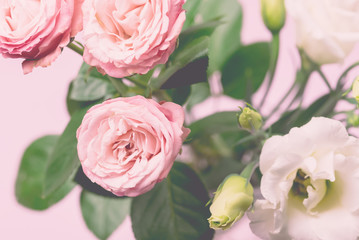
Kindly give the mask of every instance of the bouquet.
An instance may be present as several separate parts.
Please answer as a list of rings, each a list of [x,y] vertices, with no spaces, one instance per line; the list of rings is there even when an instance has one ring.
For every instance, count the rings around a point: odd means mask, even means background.
[[[226,231],[243,218],[249,218],[251,231],[261,239],[357,239],[359,235],[359,218],[357,213],[359,198],[359,139],[352,135],[359,124],[357,106],[359,102],[359,78],[348,77],[359,62],[352,62],[336,75],[340,76],[334,82],[327,79],[326,64],[342,64],[359,40],[359,2],[350,0],[334,1],[261,0],[261,14],[272,40],[243,44],[242,28],[243,14],[241,6],[236,0],[106,0],[66,0],[26,1],[3,1],[0,24],[0,52],[3,57],[24,59],[21,67],[24,74],[32,74],[35,68],[48,67],[61,55],[64,48],[70,48],[83,59],[83,64],[69,86],[65,104],[71,118],[61,135],[47,135],[34,140],[24,152],[16,179],[15,190],[17,201],[25,207],[35,210],[45,210],[65,198],[75,186],[82,186],[80,201],[82,216],[87,226],[98,239],[107,239],[129,215],[136,240],[158,239],[209,240],[214,238],[215,231]],[[281,98],[277,104],[270,104],[276,71],[282,64],[288,67],[292,63],[277,61],[285,49],[281,43],[280,33],[286,21],[293,21],[300,64],[291,87],[274,92]],[[325,86],[324,95],[308,103],[306,92],[312,74],[317,74]],[[205,101],[224,95],[233,99],[226,102],[234,111],[217,111],[203,108]],[[203,117],[196,117],[201,110],[208,113]]]

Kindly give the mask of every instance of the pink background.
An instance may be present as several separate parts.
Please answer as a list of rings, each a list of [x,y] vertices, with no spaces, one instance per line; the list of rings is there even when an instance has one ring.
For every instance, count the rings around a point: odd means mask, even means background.
[[[0,205],[0,239],[34,239],[43,240],[50,239],[54,240],[73,239],[96,239],[88,229],[83,221],[79,205],[80,187],[76,187],[68,196],[59,203],[46,211],[40,212],[30,210],[23,207],[16,202],[14,191],[14,186],[19,163],[24,150],[33,140],[47,134],[60,134],[69,120],[65,104],[65,98],[69,82],[75,77],[82,61],[81,57],[66,48],[63,53],[52,66],[46,69],[37,69],[31,74],[24,76],[21,69],[21,61],[0,58],[0,102],[1,106],[0,135],[0,151],[2,158],[2,170],[0,176],[0,188],[1,192]],[[274,85],[263,112],[268,113],[274,107],[276,102],[285,92],[294,80],[294,75],[299,63],[299,58],[295,47],[293,23],[288,19],[287,24],[281,34],[281,49],[279,66]],[[244,9],[244,22],[242,38],[245,43],[270,39],[270,34],[261,22],[259,6],[259,1],[247,0],[240,0]],[[216,240],[224,240],[239,239],[258,239],[249,232],[248,219],[244,219],[228,232],[221,232],[216,235]],[[354,62],[359,52],[358,47],[342,65],[328,65],[323,68],[333,86],[335,81],[343,70]],[[317,74],[313,74],[306,92],[306,99],[305,104],[309,104],[314,98],[326,92],[327,88]],[[122,226],[109,239],[122,239],[129,240],[133,239],[130,220],[126,219]],[[218,110],[219,101],[226,105],[220,109],[237,109],[237,104],[229,104],[226,98],[218,97],[203,103],[210,110]],[[354,70],[348,79],[352,79],[359,72]]]

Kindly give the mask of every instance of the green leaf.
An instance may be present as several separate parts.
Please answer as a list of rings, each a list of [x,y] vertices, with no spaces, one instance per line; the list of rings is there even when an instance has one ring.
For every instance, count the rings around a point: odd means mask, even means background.
[[[198,12],[200,4],[201,4],[201,0],[187,0],[187,2],[183,5],[183,9],[187,10],[186,11],[186,20],[184,24],[183,25],[182,30],[184,30],[194,24],[195,18]]]
[[[77,183],[85,190],[94,194],[99,195],[106,197],[119,198],[111,192],[105,189],[96,183],[91,181],[84,173],[82,167],[79,167],[75,175],[74,180]]]
[[[132,227],[137,240],[156,240],[160,239],[183,240],[210,240],[213,236],[213,231],[209,227],[207,219],[210,215],[209,210],[205,206],[209,199],[208,194],[203,184],[195,172],[184,163],[175,162],[167,179],[156,185],[151,191],[133,199],[131,210]]]
[[[197,59],[199,59],[200,66],[204,65],[203,64],[203,60],[201,61],[199,58],[205,59],[203,58],[207,56],[209,41],[209,37],[215,29],[220,23],[218,20],[215,20],[210,22],[194,26],[186,30],[180,35],[179,44],[178,48],[173,52],[170,58],[168,64],[167,62],[168,67],[163,70],[158,77],[150,80],[150,87],[153,89],[158,89],[162,87],[171,77],[184,68],[189,65]],[[193,71],[198,71],[193,67],[196,66],[195,62],[194,65],[188,69],[183,71],[187,73],[191,71],[193,76],[186,74],[187,78],[190,78],[185,81],[192,83],[196,83],[200,81],[196,77],[198,74],[194,74]],[[203,71],[203,67],[198,67],[200,73]],[[204,68],[208,69],[207,68],[208,63],[206,63]],[[199,75],[202,76],[203,74]]]
[[[256,92],[264,80],[269,67],[270,59],[270,52],[269,43],[261,42],[241,47],[230,57],[226,63],[223,68],[222,81],[224,92],[225,94],[234,98],[241,99],[251,102],[251,98],[254,92]]]
[[[45,197],[51,194],[63,185],[76,170],[79,166],[80,162],[77,155],[77,142],[76,133],[77,129],[80,125],[84,116],[88,109],[89,108],[85,108],[73,114],[71,119],[55,146],[53,151],[50,156],[48,164],[46,168],[45,177],[45,183],[44,185],[43,194]]]
[[[232,173],[238,173],[242,170],[244,166],[241,162],[237,161],[232,160],[234,159],[228,158],[224,158],[220,160],[216,163],[212,165],[211,165],[201,173],[202,178],[207,188],[211,190],[215,190],[220,184],[226,176]]]
[[[310,121],[312,117],[320,117],[318,116],[328,117],[333,111],[338,101],[341,97],[341,92],[333,92],[323,96],[318,99],[311,105],[306,109],[298,109],[288,112],[284,113],[282,117],[270,127],[273,134],[287,134],[291,128],[295,127],[299,127],[305,124]]]
[[[180,105],[182,105],[186,102],[188,97],[189,97],[191,91],[191,87],[189,86],[184,86],[182,87],[175,88],[171,89],[168,89],[167,92],[171,97],[172,98],[172,102],[176,103]]]
[[[219,112],[206,117],[201,119],[189,125],[189,127],[191,130],[190,136],[189,134],[188,139],[195,138],[198,136],[211,135],[217,133],[230,132],[235,131],[239,132],[238,122],[237,120],[236,113],[238,112]]]
[[[116,93],[116,89],[112,85],[110,81],[103,75],[96,70],[96,68],[90,66],[84,63],[81,67],[77,77],[73,81],[72,89],[69,95],[71,100],[84,101],[93,101],[107,96],[111,96]]]
[[[71,82],[69,86],[68,93],[67,91],[66,101],[67,109],[69,114],[72,115],[77,111],[81,109],[85,108],[91,105],[93,105],[98,101],[77,101],[70,98],[70,95],[72,91],[73,86],[73,82]]]
[[[211,95],[209,86],[208,82],[202,82],[200,83],[199,83],[191,85],[191,92],[187,102],[187,110],[191,110],[193,106],[202,102],[206,99]]]
[[[80,201],[82,214],[84,219],[87,226],[99,239],[104,240],[108,238],[113,232],[123,221],[130,211],[131,198],[113,198],[100,196],[90,192],[83,190],[81,194]]]
[[[45,178],[45,170],[49,157],[59,137],[54,135],[49,135],[38,139],[35,141],[26,149],[22,158],[15,185],[15,194],[18,202],[24,206],[36,210],[44,210],[56,203],[68,194],[76,184],[72,180],[68,180],[64,185],[52,194],[45,198],[42,197],[42,190]]]
[[[219,17],[224,24],[217,28],[215,32],[212,34],[209,47],[209,58],[210,60],[208,73],[211,75],[217,70],[221,70],[224,64],[227,60],[236,50],[241,45],[240,40],[240,35],[242,24],[242,10],[240,5],[237,0],[202,0],[199,13],[204,21],[208,21]]]
[[[197,24],[181,32],[180,36],[179,37],[179,44],[177,48],[173,54],[171,55],[171,59],[176,56],[183,51],[185,51],[187,47],[191,45],[191,42],[196,41],[196,39],[203,37],[207,37],[211,36],[214,31],[220,26],[223,24],[223,23],[220,18],[216,18],[218,19],[212,19],[209,21],[203,23]]]

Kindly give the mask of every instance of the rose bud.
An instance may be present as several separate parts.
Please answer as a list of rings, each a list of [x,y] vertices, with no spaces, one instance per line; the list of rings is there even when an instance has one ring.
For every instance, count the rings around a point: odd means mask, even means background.
[[[84,59],[89,65],[97,67],[100,72],[119,78],[128,76],[136,73],[141,74],[145,74],[156,65],[166,63],[170,55],[174,50],[185,19],[185,12],[182,7],[186,0],[155,0],[151,1],[139,0],[128,0],[124,1],[116,0],[108,0],[104,1],[94,0],[88,0],[83,4],[84,20],[84,34],[85,46]]]
[[[285,24],[286,12],[284,2],[284,0],[261,0],[261,6],[262,18],[266,26],[272,33],[276,33],[280,31],[284,25]]]
[[[170,102],[164,102],[158,103],[151,99],[147,99],[141,96],[111,99],[90,108],[84,117],[81,125],[77,131],[78,144],[77,149],[84,173],[91,180],[116,195],[133,197],[144,193],[153,188],[155,184],[163,180],[168,174],[176,157],[181,149],[182,143],[189,133],[189,129],[183,127],[184,117],[184,112],[181,106]]]
[[[7,58],[21,58],[25,59],[22,64],[24,74],[32,72],[33,68],[38,66],[45,67],[49,66],[60,54],[62,50],[78,32],[82,30],[82,14],[81,7],[83,0],[62,0],[40,1],[5,1],[1,0],[0,21],[0,54]]]
[[[260,114],[254,110],[248,107],[245,107],[240,114],[238,120],[241,127],[245,129],[250,131],[259,130],[262,126],[262,118]]]
[[[224,180],[218,188],[215,194],[213,202],[210,208],[211,216],[208,220],[211,228],[216,229],[220,229],[225,230],[229,228],[238,220],[242,217],[253,201],[253,188],[247,179],[239,175],[235,174],[231,174],[226,178]]]

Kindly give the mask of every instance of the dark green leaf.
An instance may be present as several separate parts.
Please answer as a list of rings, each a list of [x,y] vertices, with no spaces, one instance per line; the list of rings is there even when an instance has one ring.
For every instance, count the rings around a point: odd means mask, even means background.
[[[84,190],[88,191],[97,195],[102,195],[100,196],[119,198],[111,192],[106,190],[100,186],[96,183],[91,181],[84,173],[82,167],[79,167],[74,178],[74,181],[78,183]]]
[[[243,99],[249,102],[251,97],[255,91],[259,88],[263,81],[267,72],[269,67],[270,57],[270,49],[268,43],[257,43],[241,47],[230,57],[226,63],[223,68],[222,78],[222,82],[225,94],[238,99]]]
[[[184,163],[175,162],[167,179],[156,185],[151,191],[133,199],[131,210],[132,227],[137,240],[157,240],[161,239],[182,240],[210,240],[213,236],[213,230],[209,229],[207,219],[210,215],[209,210],[205,206],[209,199],[208,194],[203,184],[195,172]]]
[[[220,23],[219,21],[215,20],[204,24],[196,25],[188,29],[181,34],[178,47],[171,56],[169,62],[167,63],[168,67],[162,71],[157,78],[151,79],[150,85],[152,89],[158,89],[162,87],[170,78],[178,72],[177,76],[172,82],[176,81],[178,85],[180,83],[185,79],[179,79],[179,76],[185,75],[190,77],[186,81],[190,83],[196,83],[202,81],[207,78],[203,72],[204,66],[207,70],[208,63],[208,59],[205,58],[208,52],[209,37],[215,29]],[[191,63],[199,58],[203,58],[197,62]],[[200,76],[200,81],[195,77]],[[187,65],[187,69],[181,70],[186,67]]]
[[[214,71],[221,70],[224,64],[227,60],[235,51],[240,45],[240,33],[242,25],[242,12],[241,7],[237,0],[202,0],[202,3],[200,7],[199,13],[204,21],[208,21],[219,17],[224,24],[218,27],[211,37],[209,48],[209,57],[210,61],[209,66],[209,75],[212,75]]]
[[[206,99],[211,95],[209,86],[208,82],[202,82],[200,83],[199,83],[191,85],[191,92],[187,102],[187,110],[191,110],[193,106],[204,101]]]
[[[113,232],[123,221],[130,211],[131,198],[111,198],[97,195],[93,193],[82,190],[80,201],[82,214],[87,226],[99,239],[104,240],[108,238]]]
[[[211,190],[215,190],[220,184],[226,176],[232,173],[240,173],[244,166],[241,162],[232,160],[234,159],[224,158],[219,161],[215,164],[210,166],[203,171],[201,175],[207,188]]]
[[[84,116],[88,109],[89,108],[85,108],[73,114],[71,119],[64,131],[60,137],[49,159],[45,174],[45,182],[43,192],[43,194],[45,197],[51,194],[63,185],[72,174],[74,174],[80,163],[78,159],[77,152],[77,142],[76,133],[77,129],[80,125]]]
[[[56,191],[44,199],[42,196],[42,191],[45,178],[45,170],[49,157],[59,137],[53,135],[49,135],[38,139],[31,144],[25,151],[21,162],[16,181],[15,190],[17,201],[21,204],[29,208],[37,210],[44,210],[56,203],[69,193],[76,184],[71,179],[66,182]]]
[[[191,130],[190,136],[189,134],[188,139],[194,138],[198,135],[211,135],[217,133],[229,132],[234,131],[234,132],[239,131],[238,123],[236,115],[236,112],[219,112],[199,120],[189,125],[189,127]]]
[[[116,90],[108,79],[96,70],[96,68],[90,66],[84,63],[81,67],[77,77],[73,81],[73,85],[71,91],[69,95],[71,100],[82,101],[93,101],[107,96],[111,96],[116,93]]]
[[[186,102],[191,90],[190,86],[185,86],[176,88],[170,89],[168,89],[167,92],[171,97],[172,98],[172,102],[176,103],[180,105],[182,105]]]
[[[324,116],[325,117],[329,116],[330,113],[332,113],[337,103],[341,96],[341,92],[333,92],[323,96],[318,99],[311,105],[306,109],[299,109],[284,113],[282,117],[275,123],[271,126],[271,130],[273,134],[287,134],[291,128],[295,127],[299,127],[309,122],[312,117]]]

